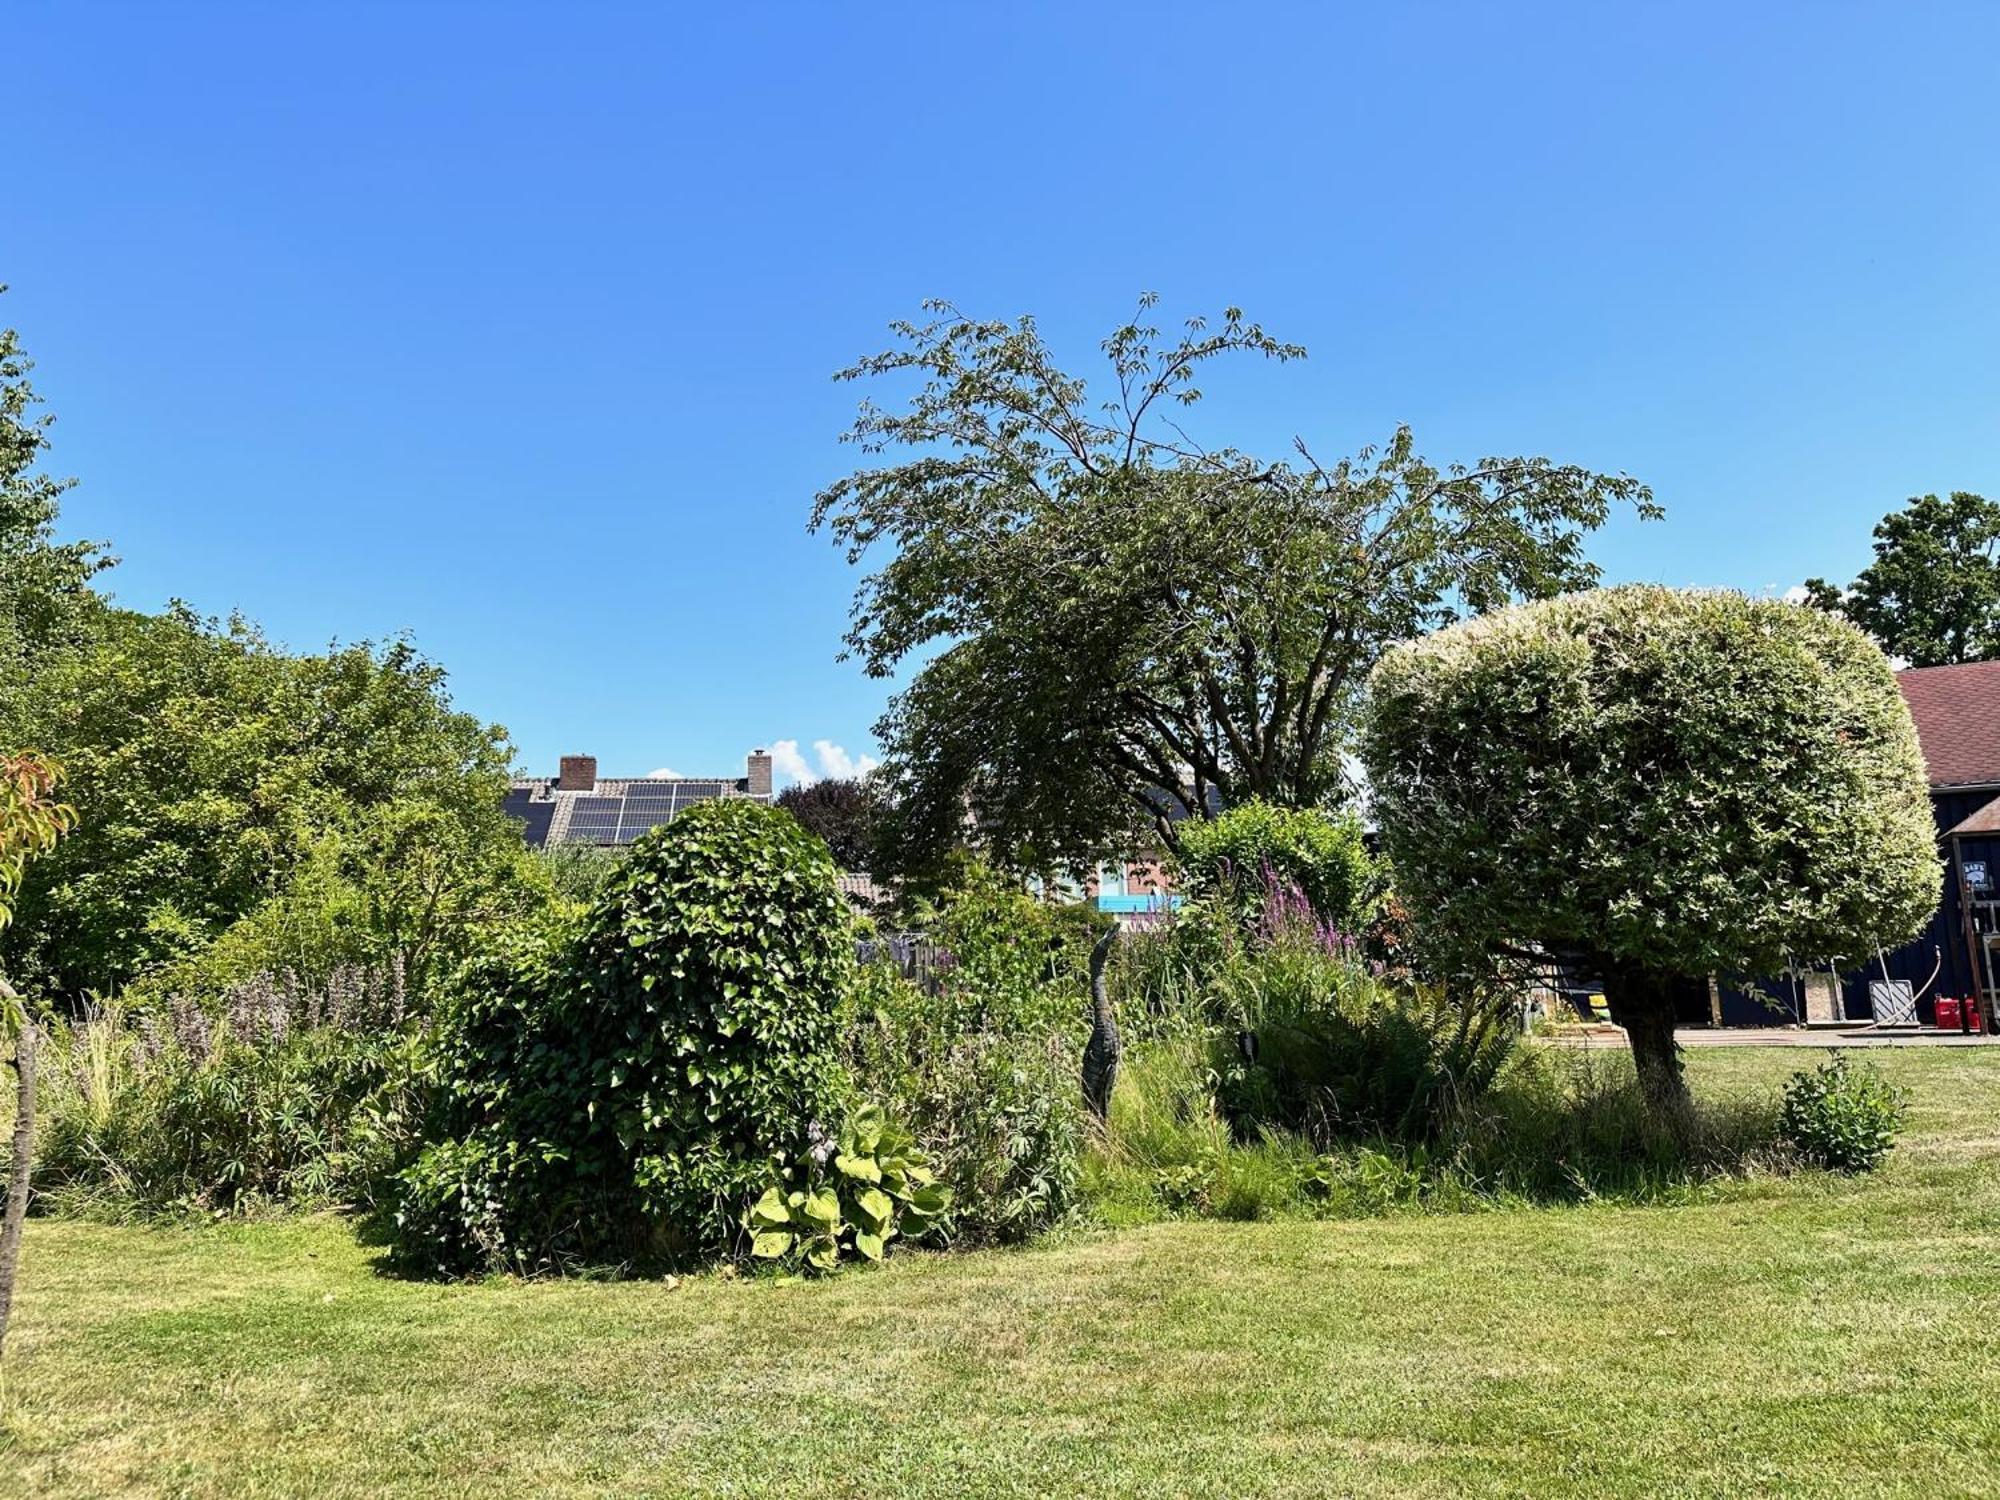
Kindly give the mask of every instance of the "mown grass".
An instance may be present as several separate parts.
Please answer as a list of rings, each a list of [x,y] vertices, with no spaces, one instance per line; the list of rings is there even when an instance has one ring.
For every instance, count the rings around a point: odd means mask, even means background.
[[[1873,1053],[1915,1095],[1911,1137],[1874,1179],[1749,1180],[1673,1208],[1590,1207],[1342,1222],[1174,1223],[1074,1236],[1022,1252],[900,1259],[884,1270],[820,1284],[729,1281],[428,1285],[385,1278],[345,1224],[329,1218],[168,1229],[32,1222],[0,1416],[0,1493],[67,1495],[685,1494],[956,1495],[1980,1495],[2000,1487],[2000,1050]],[[1696,1086],[1708,1091],[1771,1087],[1813,1052],[1696,1053]]]

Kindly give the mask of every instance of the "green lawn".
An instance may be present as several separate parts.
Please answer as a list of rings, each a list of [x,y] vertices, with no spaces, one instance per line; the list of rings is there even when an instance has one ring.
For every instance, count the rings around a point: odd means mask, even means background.
[[[885,1270],[821,1284],[731,1282],[419,1285],[382,1277],[342,1223],[328,1219],[171,1230],[33,1222],[0,1409],[0,1494],[376,1495],[381,1494],[1245,1495],[2000,1494],[2000,1049],[1874,1053],[1918,1097],[1912,1137],[1874,1180],[1750,1183],[1691,1206],[1643,1210],[1596,1208],[1346,1223],[1168,1224],[993,1255],[906,1257]],[[1700,1088],[1764,1087],[1816,1053],[1697,1052],[1690,1063]]]

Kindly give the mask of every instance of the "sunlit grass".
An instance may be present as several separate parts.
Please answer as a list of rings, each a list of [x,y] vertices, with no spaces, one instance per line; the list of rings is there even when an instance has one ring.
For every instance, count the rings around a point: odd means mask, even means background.
[[[32,1222],[0,1417],[0,1477],[30,1494],[1203,1495],[1993,1494],[2000,1484],[2000,1050],[1872,1053],[1914,1096],[1911,1137],[1874,1179],[1750,1179],[1686,1207],[1548,1209],[1337,1222],[1175,1223],[1075,1236],[1018,1253],[902,1258],[883,1271],[817,1284],[730,1281],[429,1285],[384,1278],[346,1225],[334,1218],[152,1229]],[[1690,1066],[1704,1093],[1767,1090],[1815,1053],[1700,1052]]]

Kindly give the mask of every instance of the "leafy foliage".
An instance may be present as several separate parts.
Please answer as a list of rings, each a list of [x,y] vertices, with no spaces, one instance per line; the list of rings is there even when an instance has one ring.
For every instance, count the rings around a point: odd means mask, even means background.
[[[1924,768],[1910,716],[1882,653],[1851,625],[1815,611],[1737,596],[1634,585],[1509,609],[1390,652],[1376,671],[1364,749],[1397,888],[1434,950],[1470,966],[1534,946],[1581,957],[1605,978],[1614,1018],[1629,1029],[1646,1078],[1663,1100],[1684,1098],[1672,1045],[1671,976],[1772,974],[1793,960],[1827,963],[1898,945],[1919,930],[1936,905],[1940,882]]]
[[[1819,608],[1838,612],[1869,633],[1889,653],[1919,667],[1990,659],[2000,654],[2000,503],[1962,490],[1942,499],[1934,494],[1912,497],[1902,511],[1889,514],[1874,528],[1874,559],[1844,592],[1816,577],[1805,584],[1809,601]]]
[[[17,677],[41,656],[72,642],[80,616],[90,602],[89,579],[111,563],[93,543],[58,543],[54,536],[60,498],[75,482],[41,472],[38,466],[48,446],[53,417],[35,410],[42,403],[27,377],[33,365],[20,348],[17,330],[0,327],[0,675]]]
[[[1786,1086],[1780,1120],[1783,1137],[1804,1159],[1838,1172],[1855,1173],[1874,1170],[1892,1148],[1905,1113],[1904,1095],[1871,1064],[1853,1065],[1845,1053],[1836,1051],[1814,1071],[1797,1073]]]
[[[1087,972],[1089,951],[1101,919],[1084,904],[1054,905],[1035,896],[990,867],[974,861],[964,865],[955,884],[918,908],[916,926],[929,933],[944,951],[938,977],[939,1003],[964,1031],[990,1030],[1018,1035],[1059,1030],[1074,1024],[1083,1011],[1079,992]]]
[[[75,810],[55,797],[62,774],[60,766],[31,754],[0,756],[0,928],[12,921],[14,903],[29,856],[51,852],[60,836],[74,826]]]
[[[820,1142],[796,1161],[774,1168],[772,1182],[745,1215],[743,1223],[751,1237],[750,1252],[756,1259],[784,1262],[820,1272],[835,1271],[844,1255],[880,1262],[896,1237],[916,1241],[930,1233],[950,1207],[950,1191],[938,1185],[926,1155],[916,1147],[913,1136],[875,1105],[865,1103],[849,1116],[835,1141]]]
[[[1342,792],[1340,750],[1359,684],[1383,647],[1466,612],[1593,582],[1580,540],[1622,502],[1656,513],[1644,485],[1532,457],[1439,468],[1419,457],[1407,430],[1351,459],[1274,461],[1196,443],[1177,421],[1201,397],[1195,376],[1208,361],[1237,352],[1285,362],[1303,354],[1229,308],[1217,326],[1193,319],[1178,340],[1135,318],[1104,340],[1112,388],[1102,404],[1058,364],[1030,318],[1013,324],[969,318],[947,303],[930,303],[931,322],[894,324],[900,345],[843,371],[843,378],[916,376],[922,383],[901,411],[866,404],[848,436],[871,462],[821,491],[813,515],[857,561],[888,557],[858,589],[848,647],[878,677],[939,643],[878,726],[891,816],[887,837],[906,866],[919,866],[962,840],[969,801],[981,839],[1003,863],[1030,870],[1078,869],[1146,832],[1173,848],[1177,802],[1206,817],[1212,797],[1316,807]]]
[[[873,867],[880,812],[875,794],[867,780],[851,778],[823,778],[816,781],[789,786],[777,796],[777,804],[791,814],[809,831],[826,841],[837,865],[844,871],[868,871]]]
[[[1182,833],[1181,862],[1194,893],[1218,899],[1243,920],[1254,921],[1262,912],[1273,882],[1298,890],[1316,914],[1348,933],[1358,932],[1373,914],[1380,877],[1364,845],[1359,820],[1351,814],[1334,816],[1309,808],[1290,808],[1255,800],[1226,810],[1211,821],[1189,824]]]
[[[10,971],[46,989],[72,994],[117,988],[144,974],[196,960],[237,923],[255,919],[217,959],[217,987],[266,969],[298,969],[318,981],[339,964],[384,962],[396,954],[416,976],[443,971],[463,953],[473,928],[532,904],[534,889],[519,833],[500,808],[509,759],[503,733],[449,707],[442,671],[402,642],[296,657],[275,649],[241,620],[221,625],[177,608],[157,617],[98,607],[84,645],[41,664],[30,680],[0,684],[0,725],[62,757],[78,830],[29,874],[3,955]],[[172,985],[208,982],[184,970]]]
[[[536,1270],[585,1261],[647,1262],[725,1246],[771,1158],[793,1159],[840,1114],[845,1082],[837,1063],[838,1007],[854,965],[846,913],[826,847],[783,812],[745,799],[724,799],[693,808],[639,841],[576,931],[562,925],[500,941],[461,975],[440,1063],[451,1134],[408,1171],[399,1255],[406,1265],[449,1272],[497,1268]]]
[[[835,1119],[844,1082],[835,1063],[839,1004],[854,966],[846,908],[826,846],[782,812],[748,800],[724,799],[685,812],[636,848],[595,909],[582,940],[586,1006],[620,1023],[596,1065],[604,1112],[623,1143],[638,1148],[636,1175],[649,1211],[705,1242],[762,1171],[766,1161],[813,1127]]]
[[[927,993],[882,964],[869,964],[860,972],[848,1025],[848,1061],[859,1088],[906,1121],[952,1197],[938,1234],[953,1244],[1016,1243],[1067,1217],[1075,1210],[1083,1145],[1082,1103],[1077,1083],[1081,1004],[1071,1001],[1068,1027],[992,1025],[993,1018],[1046,1014],[1040,1000],[970,1009],[947,995]]]

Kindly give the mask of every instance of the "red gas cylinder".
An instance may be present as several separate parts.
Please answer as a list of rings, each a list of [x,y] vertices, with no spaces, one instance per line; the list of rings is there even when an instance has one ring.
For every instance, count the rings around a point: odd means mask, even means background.
[[[1983,1031],[1983,1015],[1975,1001],[1967,1000],[1963,1005],[1962,1016],[1967,1029],[1975,1034]]]
[[[1939,1030],[1956,1031],[1961,1029],[1961,1001],[1956,998],[1940,996],[1935,1000],[1935,1025]]]

